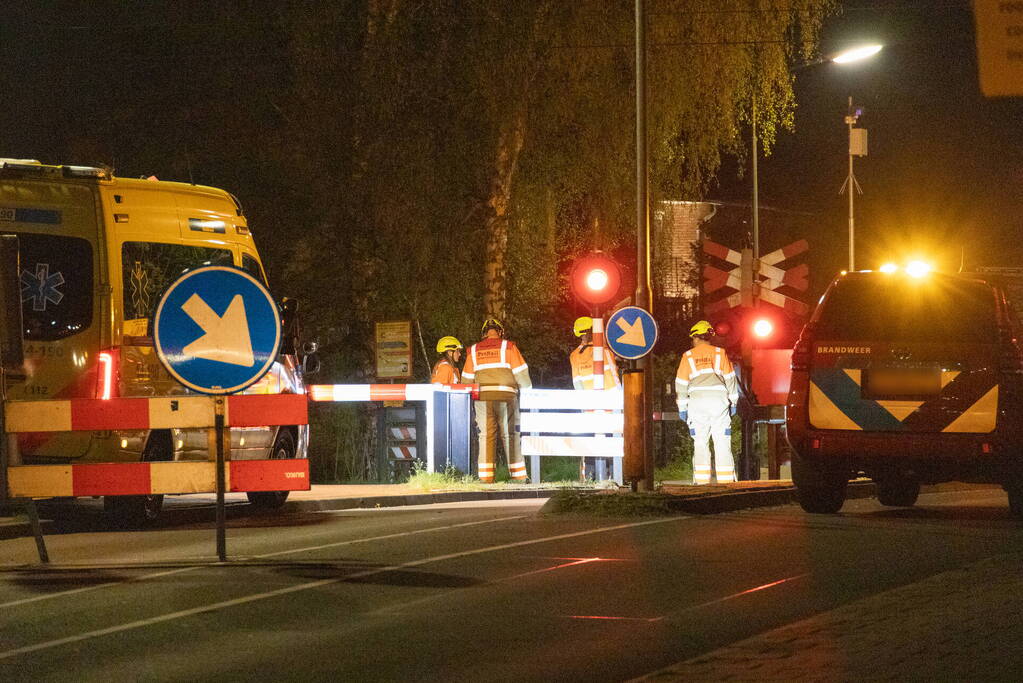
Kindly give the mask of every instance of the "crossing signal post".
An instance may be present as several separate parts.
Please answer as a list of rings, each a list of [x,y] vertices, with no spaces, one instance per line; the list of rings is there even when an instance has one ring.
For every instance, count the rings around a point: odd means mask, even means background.
[[[754,259],[753,249],[734,250],[705,239],[702,247],[710,262],[703,267],[704,293],[712,300],[704,305],[704,313],[713,321],[718,318],[715,329],[730,355],[740,357],[740,378],[746,400],[740,412],[743,423],[743,443],[738,465],[740,479],[759,478],[759,470],[753,458],[753,436],[756,425],[767,410],[753,393],[755,371],[764,375],[758,379],[758,386],[766,380],[773,385],[778,368],[769,363],[764,368],[755,368],[755,358],[764,356],[764,349],[777,349],[785,345],[799,326],[793,321],[809,313],[806,305],[786,292],[804,292],[808,287],[808,267],[805,263],[783,268],[779,265],[804,253],[809,247],[804,239]],[[769,440],[773,443],[775,435],[769,431]],[[721,262],[729,265],[724,268],[715,264]],[[771,468],[772,477],[778,468]],[[769,424],[769,430],[777,426]]]
[[[621,270],[615,261],[600,252],[594,252],[578,261],[573,268],[571,278],[571,288],[577,298],[589,305],[593,324],[593,361],[594,389],[603,389],[605,345],[603,319],[603,306],[617,296],[621,285]]]

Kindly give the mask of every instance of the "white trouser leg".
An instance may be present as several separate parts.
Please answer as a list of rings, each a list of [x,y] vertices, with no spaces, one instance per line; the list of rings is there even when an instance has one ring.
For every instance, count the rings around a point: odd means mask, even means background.
[[[733,456],[731,450],[731,417],[726,403],[723,410],[714,418],[711,429],[711,435],[713,439],[716,477],[718,483],[727,483],[736,481]]]
[[[690,396],[688,410],[690,433],[694,441],[694,455],[693,462],[694,484],[709,484],[713,470],[709,445],[710,439],[714,437],[715,454],[718,461],[717,471],[722,472],[722,456],[717,456],[722,446],[718,436],[720,425],[720,415],[724,415],[727,422],[728,414],[728,405],[727,398],[719,392],[696,392]],[[728,472],[733,468],[730,447],[726,451]],[[726,481],[732,481],[734,477],[729,477]]]

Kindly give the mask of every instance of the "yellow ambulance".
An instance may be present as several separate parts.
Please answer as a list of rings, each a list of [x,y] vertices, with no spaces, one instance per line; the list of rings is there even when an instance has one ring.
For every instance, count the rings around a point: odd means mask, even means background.
[[[33,160],[1,159],[0,164],[0,234],[18,236],[23,324],[24,376],[7,377],[6,397],[10,400],[168,396],[188,393],[162,366],[153,347],[151,320],[164,289],[188,269],[209,265],[228,265],[240,268],[266,284],[265,273],[242,208],[232,194],[216,188],[152,179],[118,179],[106,168],[45,165]],[[12,457],[24,464],[208,460],[208,433],[203,430],[154,430],[146,431],[78,432],[20,434]],[[235,429],[231,429],[231,459],[306,458],[308,426]],[[270,371],[244,393],[304,393],[297,325],[285,303],[282,352]],[[106,503],[109,511],[135,521],[156,517],[163,502],[160,496],[107,496]],[[282,505],[288,492],[249,493],[252,503],[269,507]]]

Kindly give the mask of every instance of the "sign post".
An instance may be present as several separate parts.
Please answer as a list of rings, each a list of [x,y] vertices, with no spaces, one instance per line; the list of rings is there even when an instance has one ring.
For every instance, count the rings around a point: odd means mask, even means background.
[[[651,450],[645,447],[646,434],[651,427],[652,414],[644,404],[644,375],[642,371],[631,370],[625,372],[623,380],[624,390],[624,479],[635,485],[642,481],[647,490],[652,490],[653,460]],[[630,306],[618,310],[609,318],[605,334],[608,346],[620,357],[632,360],[643,358],[651,352],[657,339],[658,331],[656,322],[650,313],[640,307]]]
[[[258,280],[240,269],[222,266],[208,266],[187,272],[170,285],[159,302],[154,321],[154,344],[159,358],[170,374],[186,387],[200,393],[216,395],[214,429],[216,463],[217,529],[217,553],[220,561],[226,561],[226,515],[225,504],[227,447],[225,443],[225,395],[239,392],[259,380],[272,366],[278,355],[281,341],[281,326],[279,312],[270,294]]]
[[[412,326],[410,321],[399,321],[397,322],[376,322],[375,327],[375,349],[376,375],[378,379],[406,379],[413,376],[412,367]]]

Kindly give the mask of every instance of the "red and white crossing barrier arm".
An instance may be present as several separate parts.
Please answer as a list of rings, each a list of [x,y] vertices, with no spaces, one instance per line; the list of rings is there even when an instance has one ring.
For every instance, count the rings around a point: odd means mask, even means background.
[[[307,388],[309,399],[318,402],[352,402],[375,401],[411,401],[428,400],[438,389],[452,392],[472,393],[473,398],[478,398],[479,386],[475,384],[335,384],[331,385],[311,385]]]

